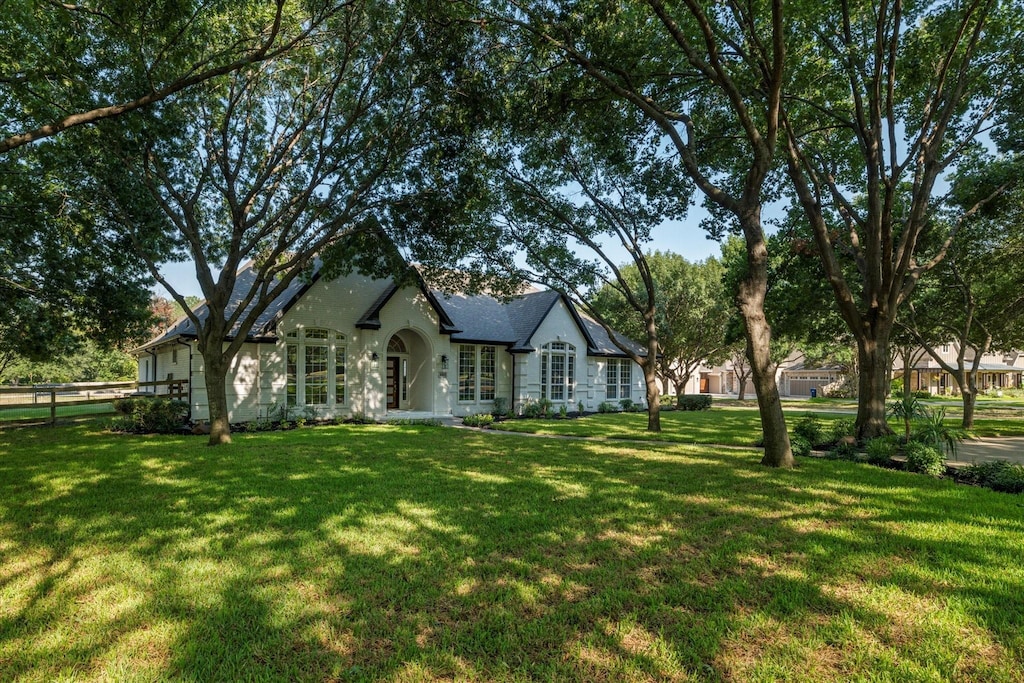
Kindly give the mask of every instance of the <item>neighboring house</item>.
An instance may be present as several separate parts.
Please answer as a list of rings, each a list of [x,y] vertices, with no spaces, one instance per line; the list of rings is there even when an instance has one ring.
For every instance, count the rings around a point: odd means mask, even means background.
[[[775,375],[780,395],[786,397],[809,397],[813,389],[817,396],[823,396],[830,391],[844,382],[843,369],[837,366],[824,366],[808,365],[802,352],[798,350],[793,352],[777,366]],[[713,367],[700,367],[699,372],[699,393],[738,395],[739,385],[731,359]],[[752,380],[748,377],[744,391],[745,398],[755,399],[755,391]]]
[[[348,417],[356,413],[371,418],[464,415],[492,410],[495,398],[505,396],[513,410],[520,411],[527,402],[548,398],[556,408],[596,410],[601,402],[628,399],[641,404],[645,398],[642,370],[613,344],[601,325],[579,314],[566,298],[554,291],[534,291],[505,302],[486,295],[448,297],[424,285],[398,288],[393,282],[355,274],[330,281],[316,277],[308,284],[296,283],[266,309],[233,364],[227,382],[230,420],[235,423],[259,419],[282,405],[315,412],[318,417]],[[186,317],[158,337],[135,350],[141,381],[187,379],[192,420],[209,418],[202,359],[198,352],[194,324]],[[250,269],[239,272],[239,292],[252,280]],[[204,305],[196,311],[201,318],[208,313]]]
[[[984,391],[1008,388],[1019,388],[1024,385],[1024,352],[990,352],[982,356],[978,372],[978,389]],[[918,361],[912,365],[910,387],[914,391],[927,391],[934,395],[953,394],[960,392],[952,375],[943,370],[939,363],[922,349],[912,355]],[[960,345],[955,342],[938,346],[935,350],[942,359],[953,367],[957,366],[957,358]],[[902,377],[903,371],[902,360],[896,358],[894,362],[893,377]],[[974,362],[974,353],[972,349],[967,349],[964,361],[968,371]]]

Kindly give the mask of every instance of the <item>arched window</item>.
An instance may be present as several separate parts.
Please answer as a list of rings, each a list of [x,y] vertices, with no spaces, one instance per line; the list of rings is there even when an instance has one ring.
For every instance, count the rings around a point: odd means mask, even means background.
[[[286,350],[286,401],[289,406],[303,405],[324,407],[346,403],[346,338],[342,333],[322,328],[300,328],[285,332]]]
[[[569,401],[575,400],[575,375],[576,353],[575,346],[566,342],[550,342],[542,347],[541,354],[541,396],[554,402]]]
[[[397,334],[392,336],[388,344],[388,353],[407,353],[406,347],[404,342]]]

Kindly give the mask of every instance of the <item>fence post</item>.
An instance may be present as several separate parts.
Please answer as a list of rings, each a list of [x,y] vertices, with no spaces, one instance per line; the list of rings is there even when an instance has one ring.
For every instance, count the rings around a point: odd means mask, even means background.
[[[55,426],[56,420],[56,389],[50,389],[50,422],[51,426]]]

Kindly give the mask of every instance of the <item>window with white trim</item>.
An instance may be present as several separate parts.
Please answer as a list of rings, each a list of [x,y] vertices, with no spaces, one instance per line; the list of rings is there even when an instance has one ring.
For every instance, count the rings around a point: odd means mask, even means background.
[[[286,405],[323,406],[344,404],[346,399],[346,338],[342,333],[322,328],[301,328],[285,333],[286,347],[285,351]]]
[[[606,365],[606,398],[611,399],[625,399],[631,397],[632,383],[632,361],[627,359],[608,358]]]
[[[458,398],[459,402],[493,401],[496,394],[496,347],[492,345],[458,345],[458,369],[459,373]]]
[[[575,369],[576,363],[575,346],[566,342],[550,342],[541,348],[541,396],[555,402],[572,401],[575,397]]]
[[[458,353],[458,401],[472,401],[476,400],[476,347],[471,345],[460,345]]]

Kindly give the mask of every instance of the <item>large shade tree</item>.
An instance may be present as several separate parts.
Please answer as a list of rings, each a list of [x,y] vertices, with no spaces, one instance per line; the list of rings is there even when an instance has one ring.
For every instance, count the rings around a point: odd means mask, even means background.
[[[289,51],[303,34],[313,31],[330,11],[329,6],[307,15],[304,29],[286,34],[282,31],[298,2],[242,3],[202,0],[167,3],[104,2],[64,3],[36,0],[7,0],[0,5],[0,224],[0,359],[40,360],[70,352],[88,338],[102,344],[134,339],[146,325],[149,276],[142,264],[130,255],[124,232],[106,230],[103,217],[95,213],[80,181],[108,151],[87,124],[116,120],[164,101],[194,86]]]
[[[792,467],[793,460],[770,356],[771,329],[762,310],[767,282],[767,246],[761,216],[775,157],[779,128],[779,110],[786,52],[782,0],[750,4],[729,1],[711,6],[692,1],[669,7],[659,0],[631,3],[605,1],[550,4],[525,4],[497,1],[478,4],[485,30],[500,34],[504,43],[520,50],[513,61],[535,60],[545,69],[565,69],[589,87],[591,106],[600,111],[627,112],[648,128],[647,143],[641,146],[653,157],[661,156],[701,192],[710,206],[736,224],[745,241],[748,266],[734,296],[743,320],[764,433],[765,465]]]
[[[410,169],[426,159],[443,134],[427,133],[427,121],[445,107],[437,100],[446,85],[434,76],[445,60],[444,41],[428,42],[431,34],[418,18],[414,2],[383,5],[368,1],[348,3],[287,54],[189,90],[171,105],[161,107],[137,133],[121,140],[121,164],[104,169],[119,182],[99,182],[96,188],[126,186],[143,189],[158,209],[139,215],[133,193],[107,192],[108,210],[118,217],[156,280],[162,284],[195,324],[208,396],[212,445],[231,440],[225,384],[228,368],[266,307],[295,281],[310,274],[321,257],[331,264],[352,254],[342,246],[361,236],[372,242],[384,234],[404,203],[395,198],[411,191]],[[202,316],[164,277],[159,264],[168,257],[191,259],[206,303]],[[159,240],[148,227],[153,221],[166,227]],[[302,31],[307,22],[298,20],[291,30]],[[238,278],[246,267],[253,277]]]
[[[787,28],[799,37],[799,59],[791,61],[782,107],[788,172],[798,201],[814,234],[814,241],[841,315],[857,343],[859,374],[857,436],[868,438],[891,431],[885,419],[885,397],[888,386],[889,342],[900,306],[908,300],[923,275],[938,266],[957,237],[960,226],[977,208],[998,194],[998,188],[964,209],[942,241],[928,239],[937,213],[946,203],[948,190],[940,180],[996,121],[1019,67],[1022,17],[1020,3],[986,0],[925,3],[885,0],[789,6]]]

